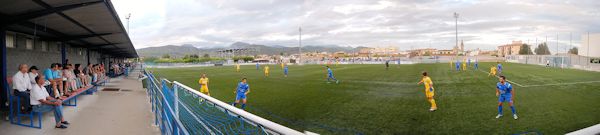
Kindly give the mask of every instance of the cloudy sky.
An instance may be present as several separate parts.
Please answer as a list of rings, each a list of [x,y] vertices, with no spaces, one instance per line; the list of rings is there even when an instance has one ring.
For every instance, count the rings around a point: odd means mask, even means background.
[[[122,20],[125,24],[127,14],[131,13],[130,34],[136,48],[191,43],[200,47],[224,46],[239,41],[257,44],[292,46],[298,46],[298,28],[302,27],[303,45],[326,45],[382,47],[393,46],[402,49],[431,47],[442,49],[448,49],[455,45],[455,20],[452,13],[458,12],[458,39],[464,41],[467,49],[479,48],[489,50],[501,44],[506,44],[513,40],[521,40],[535,45],[536,39],[542,43],[547,37],[551,50],[556,50],[557,39],[561,53],[569,45],[571,32],[574,46],[579,46],[582,35],[586,35],[588,31],[594,33],[600,32],[600,1],[594,0],[561,1],[543,0],[532,1],[524,0],[507,1],[503,0],[460,1],[400,0],[381,1],[371,0],[214,0],[112,0]]]

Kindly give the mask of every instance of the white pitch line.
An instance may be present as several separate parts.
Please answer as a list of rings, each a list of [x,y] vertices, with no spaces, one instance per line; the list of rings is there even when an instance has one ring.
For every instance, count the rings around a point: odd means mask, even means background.
[[[600,82],[600,81],[586,81],[582,82],[578,82],[564,83],[559,83],[549,84],[533,85],[528,85],[525,87],[532,87],[541,86],[545,86],[560,85],[569,85],[576,84],[589,83],[593,83]]]
[[[593,83],[600,82],[600,81],[590,81],[578,82],[562,83],[547,84],[533,85],[522,85],[514,82],[507,79],[506,81],[510,82],[511,83],[515,84],[521,87],[531,87],[546,86],[563,85],[565,85],[580,84],[585,83]],[[489,76],[489,72],[484,71],[482,70],[478,70],[480,71],[488,74]],[[498,77],[497,74],[496,77]]]
[[[527,86],[519,84],[519,83],[514,82],[507,79],[505,80],[513,84],[517,84],[515,85],[522,87],[527,87]],[[480,71],[488,74],[489,76],[490,72],[488,72],[478,69]],[[495,75],[495,77],[499,78],[499,76]]]

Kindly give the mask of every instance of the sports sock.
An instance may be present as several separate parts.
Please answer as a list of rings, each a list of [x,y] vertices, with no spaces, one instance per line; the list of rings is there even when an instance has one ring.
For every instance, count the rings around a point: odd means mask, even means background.
[[[246,105],[244,102],[241,106],[242,109],[245,109]]]
[[[510,106],[512,113],[512,114],[516,114],[516,108],[515,110],[514,106]]]
[[[498,114],[501,115],[502,113],[502,105],[499,105],[498,108]]]
[[[430,100],[432,107],[433,108],[437,108],[437,106],[435,102],[435,99],[430,99]]]

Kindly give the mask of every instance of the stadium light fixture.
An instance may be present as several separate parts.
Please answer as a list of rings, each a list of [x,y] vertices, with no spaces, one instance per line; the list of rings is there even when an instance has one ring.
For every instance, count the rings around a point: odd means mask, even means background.
[[[131,14],[130,12],[126,18],[127,20],[127,32],[129,35],[130,32],[129,27]]]

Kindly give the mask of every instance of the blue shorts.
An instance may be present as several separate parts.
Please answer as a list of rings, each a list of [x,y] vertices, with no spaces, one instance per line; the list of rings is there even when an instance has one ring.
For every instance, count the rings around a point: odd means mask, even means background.
[[[237,100],[246,99],[246,95],[244,94],[236,94],[236,99],[234,100]]]
[[[504,101],[509,102],[513,102],[512,99],[512,95],[510,94],[501,94],[499,97],[498,102],[506,102]]]

